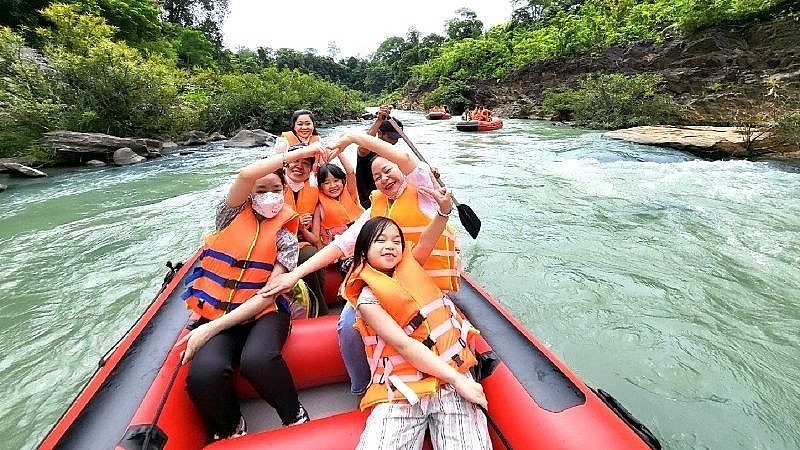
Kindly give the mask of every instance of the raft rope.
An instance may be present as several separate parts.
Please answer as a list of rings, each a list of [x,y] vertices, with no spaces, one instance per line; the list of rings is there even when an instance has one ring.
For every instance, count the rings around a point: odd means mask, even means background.
[[[146,431],[142,447],[143,450],[149,450],[149,442],[150,444],[152,430],[156,428],[158,421],[166,403],[168,397],[176,380],[179,371],[183,364],[179,361],[172,373],[168,384],[164,392],[150,424]],[[192,319],[191,313],[181,330],[187,329]],[[181,360],[183,357],[183,352],[179,356]]]

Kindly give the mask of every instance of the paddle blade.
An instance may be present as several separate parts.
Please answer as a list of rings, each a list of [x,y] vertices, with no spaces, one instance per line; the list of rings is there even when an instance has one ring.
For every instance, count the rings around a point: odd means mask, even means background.
[[[457,209],[460,221],[464,227],[473,239],[476,239],[481,227],[481,221],[474,212],[467,204],[457,204]]]

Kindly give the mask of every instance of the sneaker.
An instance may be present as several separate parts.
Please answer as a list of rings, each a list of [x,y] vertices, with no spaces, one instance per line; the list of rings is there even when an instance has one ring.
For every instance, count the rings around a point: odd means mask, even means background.
[[[227,439],[239,437],[243,436],[247,434],[247,426],[244,417],[241,415],[239,421],[233,433],[229,436],[223,437],[216,433],[213,434],[212,439],[213,442],[223,439]]]
[[[301,403],[299,409],[299,410],[294,421],[283,424],[286,426],[291,426],[300,424],[305,423],[310,421],[310,417],[305,409]]]
[[[233,438],[239,437],[243,436],[247,434],[247,427],[246,422],[243,416],[240,416],[240,419],[234,432],[230,437]]]

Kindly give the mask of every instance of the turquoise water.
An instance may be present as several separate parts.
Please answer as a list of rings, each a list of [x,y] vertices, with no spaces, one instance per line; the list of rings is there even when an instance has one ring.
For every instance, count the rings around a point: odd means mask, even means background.
[[[600,133],[533,121],[507,120],[503,130],[479,134],[455,132],[455,121],[431,122],[418,114],[398,112],[410,136],[462,202],[472,207],[484,223],[477,241],[463,233],[466,269],[484,288],[503,303],[587,383],[611,392],[671,449],[792,449],[800,447],[800,390],[794,380],[800,379],[800,197],[800,172],[796,167],[768,162],[731,161],[707,162],[673,150],[639,146],[601,138]],[[157,292],[165,271],[164,262],[187,259],[213,225],[213,208],[240,167],[264,155],[269,149],[227,149],[212,144],[186,156],[170,156],[129,167],[56,172],[37,180],[0,179],[10,189],[0,195],[0,433],[8,449],[35,447],[95,370],[98,360],[138,317]],[[359,123],[322,130],[323,139],[338,135],[343,128],[366,129]]]

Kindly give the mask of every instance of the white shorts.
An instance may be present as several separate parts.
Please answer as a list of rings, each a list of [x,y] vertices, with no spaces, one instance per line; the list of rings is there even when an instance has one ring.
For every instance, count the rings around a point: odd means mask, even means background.
[[[467,450],[477,449],[486,450],[493,448],[488,433],[486,417],[476,404],[463,399],[450,384],[442,385],[438,392],[434,395],[421,398],[419,403],[413,406],[405,402],[389,402],[376,405],[367,420],[365,429],[361,436],[357,449],[370,450],[376,449],[393,450],[403,449],[418,450],[422,448],[426,429],[429,429],[434,450],[452,449]]]

